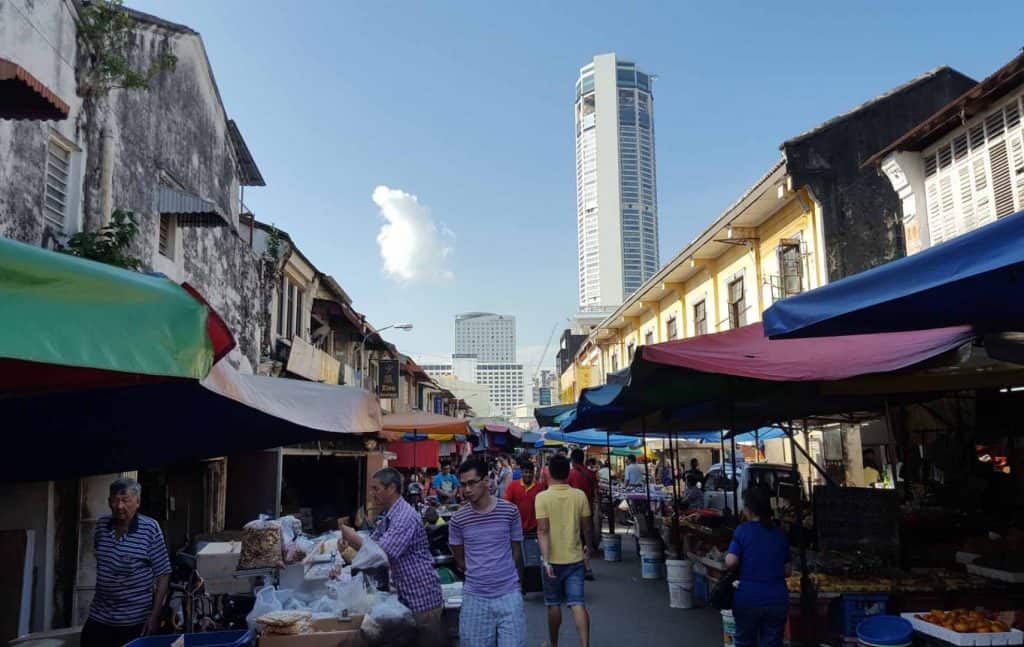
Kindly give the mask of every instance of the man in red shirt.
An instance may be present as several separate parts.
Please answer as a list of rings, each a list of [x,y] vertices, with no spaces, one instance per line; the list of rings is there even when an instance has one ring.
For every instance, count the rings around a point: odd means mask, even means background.
[[[578,448],[571,451],[570,458],[572,465],[568,480],[570,487],[583,491],[586,496],[591,508],[593,523],[599,534],[600,522],[600,517],[597,505],[597,479],[595,474],[584,465],[585,452]],[[589,563],[589,558],[584,558],[586,572],[585,579],[593,580],[594,576]]]
[[[535,469],[532,463],[525,463],[521,465],[522,478],[509,484],[504,498],[515,505],[519,509],[524,533],[536,533],[537,525],[535,510],[535,501],[537,494],[546,489],[544,485],[535,480]]]
[[[524,569],[522,585],[524,592],[536,591],[540,585],[540,549],[538,540],[535,501],[538,494],[547,488],[546,484],[535,480],[535,467],[531,462],[525,461],[520,464],[521,479],[512,481],[505,490],[504,498],[518,508],[524,535],[522,545]]]

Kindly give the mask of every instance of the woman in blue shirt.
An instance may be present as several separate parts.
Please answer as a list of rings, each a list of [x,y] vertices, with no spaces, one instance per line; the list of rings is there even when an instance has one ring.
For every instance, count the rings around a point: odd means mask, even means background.
[[[782,529],[774,523],[769,493],[760,488],[752,487],[744,491],[743,498],[746,516],[749,520],[738,527],[734,533],[725,561],[727,569],[738,570],[739,576],[733,604],[733,614],[736,626],[735,647],[781,647],[788,610],[789,597],[785,579],[790,570],[789,547],[788,541]]]

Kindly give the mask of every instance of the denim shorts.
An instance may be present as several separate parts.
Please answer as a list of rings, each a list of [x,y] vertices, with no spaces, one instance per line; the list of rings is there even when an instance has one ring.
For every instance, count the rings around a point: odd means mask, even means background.
[[[555,574],[555,578],[548,577],[546,569],[543,570],[543,585],[545,606],[559,606],[563,604],[569,606],[584,605],[584,580],[585,574],[584,563],[580,561],[575,563],[560,565],[552,565]]]

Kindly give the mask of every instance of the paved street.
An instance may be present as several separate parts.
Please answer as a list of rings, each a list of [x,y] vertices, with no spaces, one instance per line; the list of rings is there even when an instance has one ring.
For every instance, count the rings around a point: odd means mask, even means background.
[[[640,566],[632,540],[623,536],[623,562],[610,563],[600,559],[592,562],[598,580],[586,583],[586,596],[591,615],[592,646],[597,647],[609,647],[615,645],[688,645],[703,647],[722,645],[721,626],[718,613],[711,609],[702,608],[683,610],[670,608],[666,582],[662,580],[643,580],[640,576]],[[532,594],[527,597],[528,645],[534,647],[547,643],[546,614],[541,594]],[[564,611],[559,647],[575,647],[578,643],[570,614]]]

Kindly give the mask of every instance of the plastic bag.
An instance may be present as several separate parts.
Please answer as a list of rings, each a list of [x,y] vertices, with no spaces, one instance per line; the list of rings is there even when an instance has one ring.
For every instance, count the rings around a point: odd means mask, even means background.
[[[369,584],[362,574],[357,574],[349,580],[329,583],[328,588],[334,595],[339,610],[346,609],[351,614],[363,614],[372,606],[376,596],[375,591]]]
[[[277,596],[274,586],[265,586],[257,591],[256,596],[255,603],[252,610],[246,617],[247,624],[250,630],[255,630],[257,625],[256,619],[265,614],[283,609],[283,605]]]
[[[358,570],[368,570],[389,565],[388,557],[381,547],[371,539],[364,538],[362,545],[352,561],[352,568]]]
[[[413,612],[399,601],[397,596],[392,594],[385,594],[365,613],[361,628],[370,645],[393,645],[412,644],[417,639],[417,627]]]
[[[242,545],[238,566],[239,570],[276,567],[282,559],[282,530],[281,525],[278,521],[268,520],[251,521],[243,527]]]
[[[282,531],[282,539],[285,544],[293,544],[301,534],[302,530],[302,525],[300,520],[293,516],[284,516],[279,519]]]

